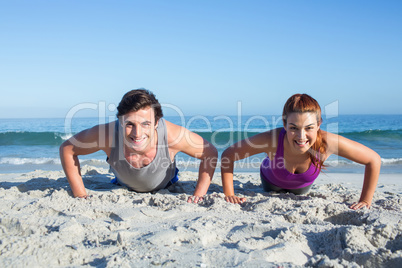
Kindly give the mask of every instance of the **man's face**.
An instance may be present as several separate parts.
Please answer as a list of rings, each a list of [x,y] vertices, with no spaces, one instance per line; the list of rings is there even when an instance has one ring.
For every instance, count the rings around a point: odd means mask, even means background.
[[[123,127],[125,130],[125,144],[132,150],[136,152],[146,153],[150,150],[151,146],[155,144],[155,140],[156,128],[157,124],[155,121],[154,110],[150,107],[146,107],[137,111],[128,113],[123,116]]]

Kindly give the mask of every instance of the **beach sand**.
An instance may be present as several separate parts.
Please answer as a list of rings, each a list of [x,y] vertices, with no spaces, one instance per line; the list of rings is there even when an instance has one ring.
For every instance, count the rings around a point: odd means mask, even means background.
[[[193,192],[196,183],[197,173],[188,171],[179,173],[180,181],[169,188],[155,193],[136,193],[110,183],[111,176],[106,169],[83,166],[82,173],[89,196],[88,200],[73,198],[63,171],[38,171],[22,174],[0,174],[0,267],[74,267],[90,266],[105,267],[305,267],[402,267],[402,183],[400,174],[381,174],[378,186],[371,209],[351,210],[347,207],[359,198],[363,178],[363,174],[321,174],[309,194],[301,196],[285,193],[265,193],[260,189],[259,173],[240,173],[235,175],[235,192],[248,199],[243,205],[230,204],[224,201],[221,186],[220,173],[216,173],[205,200],[198,204],[186,204],[187,195]]]

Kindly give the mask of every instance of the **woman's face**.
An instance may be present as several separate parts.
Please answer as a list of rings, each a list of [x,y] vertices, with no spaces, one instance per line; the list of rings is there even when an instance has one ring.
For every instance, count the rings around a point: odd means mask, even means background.
[[[287,116],[287,122],[285,127],[286,133],[286,137],[292,151],[296,153],[306,153],[316,141],[317,137],[317,133],[320,127],[317,117],[316,113],[310,112],[306,112],[304,113],[292,113]]]

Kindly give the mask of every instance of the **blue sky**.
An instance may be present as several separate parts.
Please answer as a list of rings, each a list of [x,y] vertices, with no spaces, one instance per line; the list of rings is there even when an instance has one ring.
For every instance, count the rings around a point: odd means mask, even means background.
[[[125,91],[136,88],[147,88],[154,92],[161,103],[176,105],[185,115],[237,115],[239,101],[243,115],[280,114],[286,99],[295,93],[309,93],[325,106],[338,101],[339,114],[401,114],[402,86],[402,1],[369,1],[365,0],[343,1],[188,1],[73,1],[16,1],[0,0],[0,87],[2,94],[0,101],[0,117],[63,117],[72,109],[87,103],[117,105]],[[76,113],[80,115],[96,115],[97,111],[90,109]]]

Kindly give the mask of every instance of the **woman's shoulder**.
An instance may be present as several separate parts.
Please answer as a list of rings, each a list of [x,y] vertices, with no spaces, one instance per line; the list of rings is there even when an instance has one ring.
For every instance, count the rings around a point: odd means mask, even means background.
[[[328,156],[334,153],[337,153],[339,149],[340,143],[341,141],[345,140],[345,138],[335,133],[333,133],[326,131],[321,130],[322,136],[324,141],[325,141],[327,148],[327,152]]]
[[[266,131],[265,134],[267,137],[272,139],[276,141],[278,141],[281,134],[284,129],[283,127],[279,127],[281,128],[277,128]]]
[[[261,146],[267,149],[267,151],[271,151],[271,149],[276,149],[277,147],[280,134],[283,128],[277,128],[262,132],[248,139],[250,140],[248,141],[255,145]]]
[[[327,144],[332,144],[330,143],[338,142],[340,137],[341,137],[341,136],[335,133],[332,133],[327,131],[321,130],[322,136],[326,143],[327,141]]]

